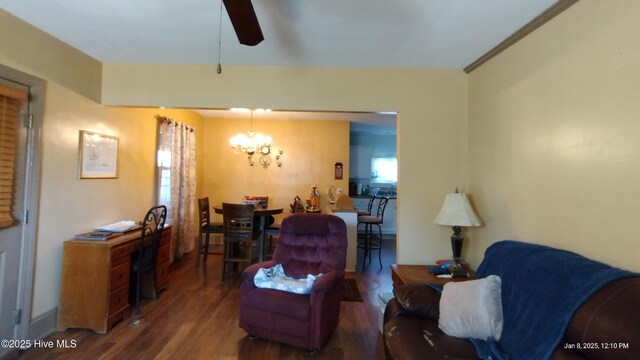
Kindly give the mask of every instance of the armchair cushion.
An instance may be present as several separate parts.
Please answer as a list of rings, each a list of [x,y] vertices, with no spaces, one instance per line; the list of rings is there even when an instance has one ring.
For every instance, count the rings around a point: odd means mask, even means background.
[[[323,274],[309,274],[304,278],[294,278],[286,276],[282,264],[278,264],[268,268],[260,268],[254,276],[254,283],[256,287],[265,288],[300,294],[309,294],[316,279]]]

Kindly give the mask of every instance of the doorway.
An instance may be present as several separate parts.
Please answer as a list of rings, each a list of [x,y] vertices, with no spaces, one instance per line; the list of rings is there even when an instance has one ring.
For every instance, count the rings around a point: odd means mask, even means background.
[[[31,304],[35,251],[35,227],[37,220],[39,165],[39,147],[41,116],[43,107],[44,81],[0,65],[0,295],[0,338],[5,339],[28,339],[28,328],[31,315]],[[1,349],[5,351],[16,349]],[[5,354],[0,351],[0,357]]]

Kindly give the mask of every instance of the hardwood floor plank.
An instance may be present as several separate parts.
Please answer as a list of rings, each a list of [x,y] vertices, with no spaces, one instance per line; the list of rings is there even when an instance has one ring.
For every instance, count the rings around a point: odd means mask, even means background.
[[[159,300],[143,300],[141,310],[141,323],[137,326],[129,326],[135,317],[131,316],[118,324],[106,335],[97,334],[90,330],[72,329],[52,334],[45,340],[75,342],[76,348],[30,349],[21,353],[19,359],[23,360],[38,359],[85,359],[89,358],[108,359],[174,359],[178,358],[201,359],[332,359],[384,359],[384,351],[378,327],[378,313],[377,294],[392,289],[389,265],[395,262],[395,241],[385,241],[383,252],[383,266],[381,270],[376,260],[368,264],[364,272],[347,273],[347,277],[356,278],[363,302],[342,302],[340,318],[338,327],[325,347],[317,354],[311,355],[305,350],[261,339],[250,340],[238,325],[240,277],[237,273],[222,283],[220,279],[221,268],[220,256],[209,256],[207,264],[201,263],[199,270],[194,267],[195,254],[190,254],[172,264],[169,288],[161,293]]]

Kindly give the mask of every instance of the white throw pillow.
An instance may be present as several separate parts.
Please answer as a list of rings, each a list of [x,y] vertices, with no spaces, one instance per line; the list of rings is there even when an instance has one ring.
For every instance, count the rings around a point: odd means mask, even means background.
[[[448,335],[463,338],[474,338],[485,340],[492,338],[499,341],[502,332],[503,324],[503,318],[501,296],[501,278],[494,274],[482,279],[459,282],[450,282],[445,285],[440,300],[440,315],[438,325],[441,330]]]

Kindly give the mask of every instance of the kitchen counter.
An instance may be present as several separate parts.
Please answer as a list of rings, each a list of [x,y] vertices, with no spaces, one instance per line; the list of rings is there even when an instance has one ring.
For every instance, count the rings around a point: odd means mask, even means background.
[[[323,213],[335,215],[339,217],[345,221],[347,228],[348,247],[347,247],[346,272],[355,272],[357,257],[357,209],[336,209],[333,204],[329,204],[323,209]]]

